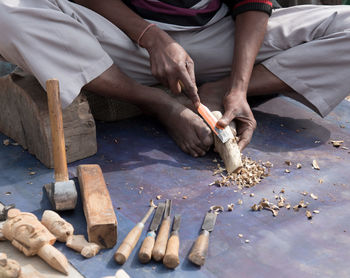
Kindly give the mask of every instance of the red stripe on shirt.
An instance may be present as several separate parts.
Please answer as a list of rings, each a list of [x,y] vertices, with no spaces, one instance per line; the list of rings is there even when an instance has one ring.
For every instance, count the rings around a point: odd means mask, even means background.
[[[244,0],[240,2],[235,5],[234,8],[236,8],[246,4],[248,4],[261,3],[266,4],[272,7],[272,2],[268,0]]]

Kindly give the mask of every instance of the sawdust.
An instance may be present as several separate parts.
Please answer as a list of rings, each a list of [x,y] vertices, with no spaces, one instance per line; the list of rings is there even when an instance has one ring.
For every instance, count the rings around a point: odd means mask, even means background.
[[[220,165],[222,164],[217,163],[217,169],[214,170],[213,175],[220,175],[220,179],[216,180],[209,185],[215,185],[219,187],[228,187],[234,185],[236,185],[240,190],[244,188],[249,188],[254,186],[259,183],[265,178],[269,175],[270,168],[274,165],[268,161],[267,162],[255,161],[250,158],[246,156],[242,156],[242,160],[243,166],[237,173],[228,174],[225,168]]]

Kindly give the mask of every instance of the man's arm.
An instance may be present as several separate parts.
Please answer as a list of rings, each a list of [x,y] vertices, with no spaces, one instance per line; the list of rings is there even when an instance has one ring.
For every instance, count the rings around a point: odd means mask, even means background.
[[[230,84],[223,101],[225,110],[223,117],[219,120],[218,125],[224,127],[228,125],[233,119],[236,119],[238,136],[240,136],[239,145],[242,150],[250,141],[256,126],[256,122],[246,99],[249,82],[255,60],[263,40],[267,28],[267,24],[269,16],[268,13],[257,11],[247,11],[237,15],[235,23],[235,44],[232,68],[232,72],[230,78]]]
[[[180,93],[181,89],[178,84],[179,79],[184,85],[186,93],[195,105],[199,105],[199,99],[195,82],[194,65],[192,60],[185,50],[178,44],[164,31],[155,26],[147,30],[141,38],[140,42],[140,46],[146,48],[150,55],[150,61],[152,74],[164,85],[168,87],[175,93]],[[127,36],[135,42],[137,42],[140,36],[150,23],[145,20],[135,13],[120,0],[75,0],[76,3],[95,11],[110,21],[123,31]]]

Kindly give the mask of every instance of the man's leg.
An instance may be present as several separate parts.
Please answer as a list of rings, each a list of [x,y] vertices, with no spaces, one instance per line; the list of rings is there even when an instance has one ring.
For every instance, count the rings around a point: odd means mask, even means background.
[[[142,85],[135,81],[151,84],[156,82],[150,73],[148,60],[144,50],[137,47],[118,29],[112,24],[94,12],[66,1],[34,1],[29,0],[20,2],[16,5],[12,5],[10,1],[0,0],[0,54],[7,60],[18,65],[33,74],[44,88],[46,79],[55,77],[60,80],[61,95],[63,106],[67,106],[79,93],[82,87],[95,93],[114,97],[137,105],[146,111],[155,116],[164,124],[182,150],[194,156],[204,155],[212,142],[212,137],[209,129],[200,117],[160,90]]]

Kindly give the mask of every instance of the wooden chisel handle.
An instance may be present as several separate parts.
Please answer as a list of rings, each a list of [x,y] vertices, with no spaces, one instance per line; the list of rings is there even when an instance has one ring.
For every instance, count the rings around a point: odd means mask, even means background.
[[[167,217],[163,219],[163,220],[156,239],[154,247],[152,252],[152,256],[155,261],[161,261],[163,258],[165,254],[167,244],[168,240],[171,221],[170,217]]]
[[[176,268],[179,264],[180,263],[179,258],[179,244],[180,244],[178,232],[177,231],[173,231],[168,241],[165,255],[163,259],[163,264],[168,268],[172,269]]]
[[[150,231],[147,235],[143,242],[139,252],[139,261],[142,263],[147,263],[151,260],[153,248],[154,246],[156,234],[154,231]]]
[[[205,230],[203,230],[196,240],[189,255],[189,260],[193,263],[199,266],[200,266],[204,265],[206,256],[207,254],[209,242],[209,232]]]
[[[50,79],[46,81],[46,87],[47,93],[49,114],[51,130],[52,138],[52,148],[54,164],[55,180],[57,182],[64,181],[68,181],[69,178],[68,173],[66,155],[64,134],[63,123],[62,111],[60,98],[59,87],[59,81],[56,79]]]
[[[128,234],[123,241],[117,250],[114,255],[115,261],[119,264],[124,264],[133,250],[139,239],[141,234],[144,227],[144,224],[140,221]]]

